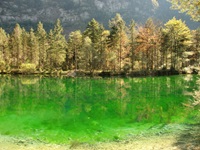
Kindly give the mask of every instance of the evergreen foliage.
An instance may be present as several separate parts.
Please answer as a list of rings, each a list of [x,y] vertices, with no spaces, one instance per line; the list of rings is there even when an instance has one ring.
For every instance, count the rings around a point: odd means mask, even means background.
[[[91,51],[91,56],[89,64],[90,64],[90,71],[101,69],[102,59],[102,55],[104,50],[102,49],[101,44],[101,40],[102,32],[104,31],[104,27],[98,23],[95,19],[92,19],[88,24],[88,25],[85,31],[84,30],[84,35],[89,37],[90,38],[92,43],[91,44],[92,48]]]
[[[39,49],[38,48],[39,52],[39,65],[38,67],[40,71],[41,69],[41,71],[45,69],[45,66],[47,66],[47,51],[48,47],[47,34],[44,28],[43,29],[43,24],[40,22],[39,22],[37,27],[36,36],[38,41]]]
[[[193,20],[196,21],[200,21],[200,1],[198,0],[167,0],[170,1],[172,3],[172,7],[173,9],[177,9],[181,11],[181,12],[185,12],[189,15],[190,15]]]
[[[0,29],[0,71],[3,70],[5,70],[6,66],[6,64],[9,64],[9,61],[8,63],[9,59],[8,46],[8,38],[6,33],[1,27]]]
[[[19,72],[23,69],[26,73],[30,71],[49,72],[61,70],[78,70],[89,71],[92,73],[95,71],[111,71],[119,73],[122,72],[127,73],[131,71],[157,71],[161,69],[175,69],[180,72],[185,67],[196,64],[199,64],[200,41],[199,36],[200,30],[190,31],[186,24],[180,20],[173,18],[170,20],[163,26],[156,22],[152,19],[148,19],[144,25],[138,25],[135,21],[131,21],[130,25],[127,26],[120,14],[116,14],[116,16],[110,20],[109,24],[110,30],[105,30],[103,26],[93,18],[83,32],[79,30],[71,32],[68,39],[66,39],[63,33],[63,28],[59,19],[56,22],[53,29],[51,29],[49,33],[46,32],[41,22],[38,23],[37,30],[30,29],[30,31],[27,31],[18,24],[17,24],[10,35],[5,32],[4,29],[0,28],[0,72],[4,72],[8,73],[14,70]]]
[[[169,50],[170,54],[171,62],[171,68],[176,69],[180,69],[181,66],[182,68],[183,62],[182,57],[184,50],[185,52],[190,45],[191,43],[191,38],[192,38],[190,29],[188,28],[184,22],[181,21],[183,20],[177,20],[174,16],[174,18],[170,20],[165,24],[165,29],[164,27],[163,32],[167,38],[166,45]]]
[[[69,66],[67,68],[71,69],[75,69],[75,70],[79,69],[80,62],[83,57],[82,58],[83,53],[82,55],[81,50],[83,44],[82,43],[82,34],[80,30],[73,32],[70,33],[68,42],[67,57],[67,62],[69,62],[65,65]]]
[[[59,18],[56,22],[54,29],[50,31],[49,36],[49,47],[47,51],[48,55],[49,62],[49,66],[48,66],[50,70],[55,69],[61,69],[61,67],[65,60],[66,56],[66,43],[65,36],[63,34],[63,29],[61,25]]]
[[[126,24],[124,20],[123,19],[120,14],[116,14],[116,15],[109,23],[109,27],[111,28],[109,41],[111,50],[113,51],[113,55],[117,56],[114,58],[117,59],[113,62],[115,62],[115,65],[114,69],[116,69],[120,71],[123,69],[126,63],[126,60],[125,60],[129,54],[129,50],[127,49],[126,48],[128,44],[128,40],[126,30],[127,28],[125,24]]]

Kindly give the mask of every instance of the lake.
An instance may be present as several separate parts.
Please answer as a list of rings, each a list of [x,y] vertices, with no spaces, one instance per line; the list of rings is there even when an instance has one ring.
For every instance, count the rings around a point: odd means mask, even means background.
[[[114,140],[118,140],[133,136],[153,134],[159,134],[162,132],[173,132],[174,125],[189,124],[195,124],[199,123],[199,109],[190,107],[194,100],[193,96],[195,91],[200,91],[199,83],[199,76],[195,75],[185,75],[156,77],[134,78],[79,78],[28,76],[22,76],[0,75],[0,134],[21,137],[37,139],[44,141],[56,143],[67,143],[71,141],[92,142]]]

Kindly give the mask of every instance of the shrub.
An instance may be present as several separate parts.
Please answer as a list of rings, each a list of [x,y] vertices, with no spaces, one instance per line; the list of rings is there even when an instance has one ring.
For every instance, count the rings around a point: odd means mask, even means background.
[[[20,68],[20,72],[23,73],[34,73],[36,70],[36,65],[31,63],[24,63],[22,64],[21,64]]]
[[[6,61],[0,61],[0,71],[5,70],[6,67],[5,62]]]

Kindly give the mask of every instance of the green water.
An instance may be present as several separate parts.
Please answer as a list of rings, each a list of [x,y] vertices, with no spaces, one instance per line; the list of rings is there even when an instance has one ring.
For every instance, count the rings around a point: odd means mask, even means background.
[[[101,79],[89,78],[59,78],[31,76],[7,76],[0,75],[0,134],[37,139],[50,142],[59,143],[67,143],[74,140],[84,142],[89,142],[113,140],[123,139],[131,135],[140,135],[144,133],[158,132],[154,128],[162,128],[167,125],[172,124],[192,124],[199,123],[199,113],[198,109],[188,107],[184,106],[192,103],[194,92],[199,90],[199,77],[194,75],[186,76],[155,77],[139,78],[105,78]]]

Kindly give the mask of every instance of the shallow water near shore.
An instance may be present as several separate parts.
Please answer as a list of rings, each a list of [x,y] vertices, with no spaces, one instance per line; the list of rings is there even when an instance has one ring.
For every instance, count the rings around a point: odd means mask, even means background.
[[[61,143],[92,142],[117,141],[136,136],[158,135],[171,132],[175,132],[185,124],[199,124],[199,109],[191,106],[194,92],[199,90],[198,79],[197,75],[187,75],[157,77],[135,78],[61,78],[34,76],[14,76],[2,75],[0,78],[0,134],[4,135],[29,138],[52,143]]]

